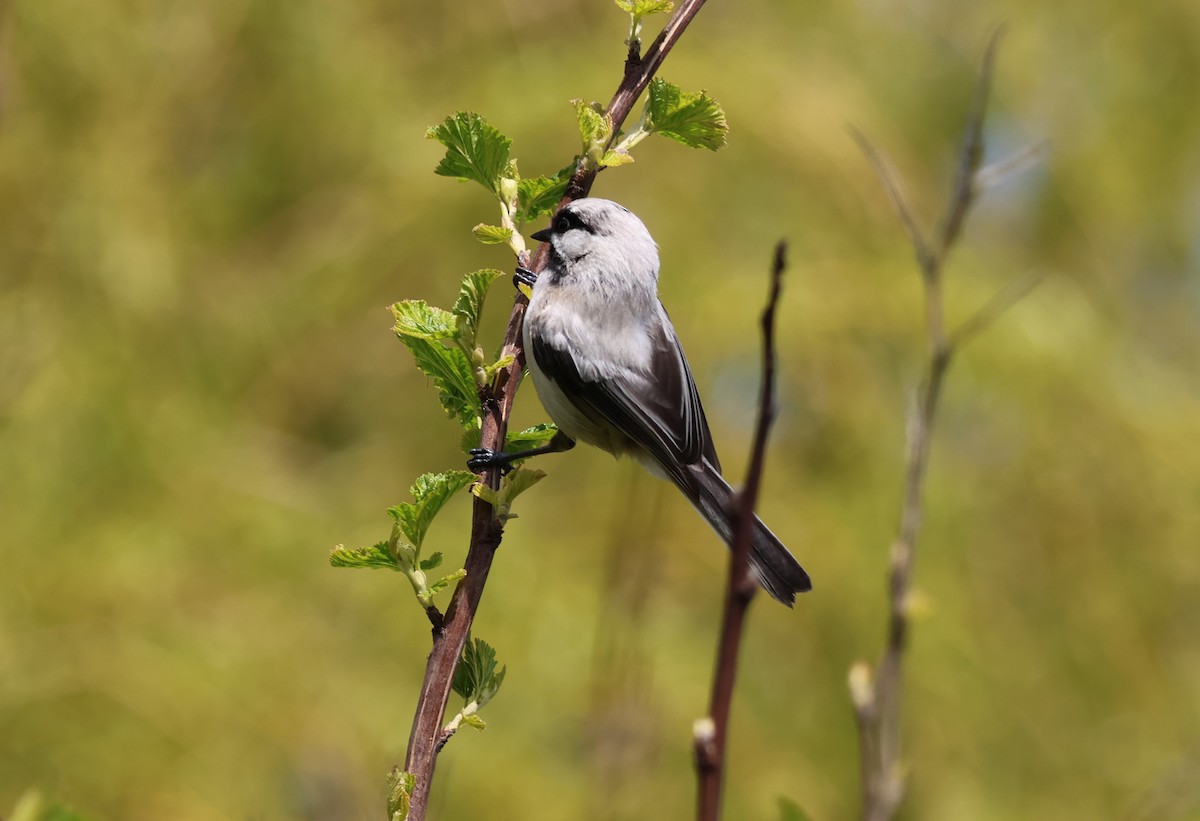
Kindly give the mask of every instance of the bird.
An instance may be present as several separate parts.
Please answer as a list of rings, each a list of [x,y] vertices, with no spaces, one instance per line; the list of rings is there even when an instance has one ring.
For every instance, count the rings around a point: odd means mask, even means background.
[[[658,295],[659,248],[641,219],[624,206],[606,199],[589,197],[572,201],[555,213],[550,226],[531,235],[549,246],[547,261],[539,274],[520,267],[515,279],[533,287],[524,317],[522,335],[527,368],[540,401],[558,429],[554,437],[543,447],[512,453],[475,449],[468,467],[477,471],[494,466],[510,470],[514,461],[538,454],[567,451],[580,441],[619,456],[630,456],[653,474],[674,484],[729,547],[734,537],[735,493],[721,475],[720,463],[691,370],[675,330]],[[793,607],[796,594],[812,589],[810,576],[776,536],[755,515],[748,560],[758,582],[776,600]]]

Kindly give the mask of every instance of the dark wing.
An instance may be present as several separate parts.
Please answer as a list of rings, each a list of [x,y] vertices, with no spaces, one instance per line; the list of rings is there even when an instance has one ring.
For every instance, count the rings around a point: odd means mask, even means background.
[[[719,464],[693,377],[673,328],[667,323],[656,328],[650,372],[597,381],[584,379],[568,352],[551,345],[535,333],[531,334],[532,353],[544,374],[559,386],[581,413],[591,418],[605,420],[651,454],[680,487],[690,488],[694,481],[685,467],[705,459],[719,471]]]

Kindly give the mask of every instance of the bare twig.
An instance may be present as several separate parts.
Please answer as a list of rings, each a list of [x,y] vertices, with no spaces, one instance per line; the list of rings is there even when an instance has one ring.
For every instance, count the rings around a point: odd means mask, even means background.
[[[473,622],[494,557],[503,535],[503,526],[488,503],[476,497],[473,508],[471,537],[465,564],[466,574],[455,590],[440,626],[434,625],[432,646],[416,709],[404,769],[415,778],[408,817],[412,821],[424,820],[441,734],[441,724],[451,689],[452,678]],[[481,447],[500,451],[503,446],[514,397],[524,368],[524,355],[521,345],[521,326],[527,301],[519,294],[515,301],[502,344],[502,354],[515,356],[513,364],[499,372],[494,383],[481,391],[482,407]],[[635,102],[705,0],[684,0],[640,60],[627,59],[622,80],[607,110],[614,124],[614,135],[629,114]],[[597,172],[580,167],[570,181],[561,205],[588,194]],[[545,263],[548,249],[544,244],[538,248],[530,267],[538,271]],[[483,479],[490,487],[498,488],[499,470],[494,468],[485,472]]]
[[[748,562],[755,507],[763,471],[768,433],[775,414],[774,384],[775,366],[774,329],[775,315],[786,263],[786,243],[781,241],[776,247],[772,267],[768,301],[761,318],[763,349],[762,381],[756,427],[745,486],[736,498],[736,518],[709,715],[697,722],[694,733],[694,743],[698,782],[698,820],[717,821],[720,811],[727,734],[740,645],[746,612],[757,590]]]
[[[951,334],[946,331],[942,278],[944,263],[981,188],[979,177],[983,153],[983,126],[1000,31],[989,40],[968,120],[951,194],[934,243],[925,241],[884,159],[862,135],[855,134],[897,210],[917,255],[925,297],[928,355],[926,371],[908,433],[903,503],[897,536],[891,548],[889,579],[889,612],[885,648],[875,676],[864,662],[855,664],[850,673],[850,687],[859,732],[863,817],[869,821],[892,819],[904,796],[905,782],[900,746],[900,711],[903,657],[909,630],[909,606],[911,582],[921,524],[923,496],[933,430],[946,373],[957,351],[1036,285],[1037,277],[1024,277],[1009,284]]]

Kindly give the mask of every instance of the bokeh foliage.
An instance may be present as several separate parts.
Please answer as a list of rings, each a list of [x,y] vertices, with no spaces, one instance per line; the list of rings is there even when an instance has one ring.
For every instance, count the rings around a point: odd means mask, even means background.
[[[93,819],[379,818],[387,768],[402,756],[427,646],[403,579],[328,568],[330,545],[375,542],[381,515],[421,472],[461,467],[458,432],[392,332],[386,307],[405,297],[450,305],[463,272],[509,264],[502,251],[475,243],[469,228],[494,216],[477,191],[433,175],[440,152],[423,134],[452,110],[479,110],[519,145],[524,174],[554,174],[578,148],[571,98],[605,99],[619,78],[629,20],[608,2],[420,4],[395,0],[213,0],[206,2],[12,0],[0,8],[0,812],[34,786]],[[944,193],[977,61],[992,24],[1008,21],[988,133],[990,160],[1047,138],[1052,159],[989,193],[947,269],[951,316],[964,316],[1008,278],[1034,268],[1048,281],[966,351],[951,375],[934,450],[917,582],[930,612],[915,628],[906,698],[911,818],[1198,817],[1200,798],[1200,174],[1200,8],[1193,2],[1049,4],[1028,1],[858,3],[712,2],[669,59],[664,76],[721,100],[732,130],[719,155],[648,140],[632,167],[602,174],[594,191],[635,208],[663,247],[663,296],[688,350],[731,478],[743,469],[757,376],[756,322],[772,243],[790,237],[793,258],[780,318],[782,408],[760,507],[816,579],[796,611],[756,604],[735,706],[728,798],[731,818],[775,818],[784,795],[818,818],[849,818],[857,802],[855,739],[844,674],[854,658],[875,656],[882,637],[884,568],[899,501],[904,420],[922,346],[919,290],[910,252],[872,173],[843,127],[853,122],[894,159],[919,214],[931,219]],[[687,505],[633,467],[580,449],[538,465],[552,474],[525,497],[494,567],[478,624],[508,665],[504,694],[488,707],[488,733],[455,738],[442,756],[434,808],[440,818],[686,818],[692,802],[689,726],[705,707],[725,553]],[[463,493],[430,529],[426,546],[461,564],[470,503]],[[499,335],[507,301],[494,293],[481,333]],[[518,396],[518,427],[545,418],[529,390]]]

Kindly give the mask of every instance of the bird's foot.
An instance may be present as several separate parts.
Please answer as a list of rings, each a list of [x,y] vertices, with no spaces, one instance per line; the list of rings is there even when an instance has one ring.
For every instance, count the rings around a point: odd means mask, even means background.
[[[471,458],[467,461],[467,466],[470,471],[477,473],[495,467],[500,469],[502,475],[506,475],[514,469],[512,462],[515,456],[485,448],[476,448],[469,451]]]
[[[538,276],[534,271],[522,266],[517,266],[513,278],[514,286],[519,288],[522,284],[530,288],[534,287]]]

